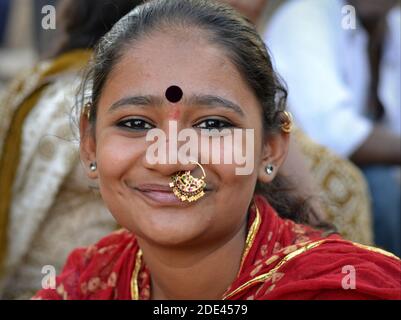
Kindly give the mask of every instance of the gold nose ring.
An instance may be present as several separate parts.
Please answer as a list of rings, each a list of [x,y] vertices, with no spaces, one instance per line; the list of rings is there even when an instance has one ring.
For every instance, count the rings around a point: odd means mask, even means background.
[[[177,173],[172,176],[172,182],[168,185],[173,189],[173,193],[182,201],[186,201],[191,202],[198,200],[205,195],[204,190],[206,186],[205,180],[206,176],[205,171],[201,164],[196,161],[192,160],[190,162],[195,164],[200,167],[203,174],[201,178],[197,178],[192,176],[190,170],[186,171],[181,171]]]

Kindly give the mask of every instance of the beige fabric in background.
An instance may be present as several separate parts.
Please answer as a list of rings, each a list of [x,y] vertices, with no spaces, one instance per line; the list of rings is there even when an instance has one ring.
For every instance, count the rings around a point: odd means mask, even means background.
[[[319,191],[319,196],[322,201],[327,220],[335,225],[342,236],[348,240],[368,245],[373,245],[373,233],[370,197],[366,181],[358,168],[349,161],[341,158],[335,155],[326,148],[314,142],[298,129],[294,133],[294,137],[298,143],[312,174],[314,183]]]
[[[116,228],[116,223],[105,207],[99,195],[89,186],[92,182],[86,179],[79,159],[76,127],[71,126],[71,110],[74,105],[77,87],[81,80],[77,72],[70,72],[60,75],[45,89],[39,101],[24,122],[21,147],[21,157],[13,187],[13,198],[9,215],[8,234],[8,254],[5,263],[7,272],[0,282],[0,297],[5,298],[30,298],[41,286],[43,265],[53,265],[58,273],[65,261],[69,252],[75,248],[93,243]],[[0,132],[6,132],[7,123],[2,123]],[[35,85],[35,77],[31,77],[31,87]],[[18,97],[10,93],[18,105]]]

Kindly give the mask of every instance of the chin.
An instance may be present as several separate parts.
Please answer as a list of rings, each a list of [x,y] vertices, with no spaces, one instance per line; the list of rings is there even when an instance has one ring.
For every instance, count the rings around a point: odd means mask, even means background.
[[[211,222],[202,215],[198,215],[194,212],[185,212],[185,210],[180,210],[180,212],[153,212],[149,211],[142,219],[131,222],[135,225],[136,234],[145,240],[161,246],[183,246],[195,244],[200,237],[210,228],[209,224]]]

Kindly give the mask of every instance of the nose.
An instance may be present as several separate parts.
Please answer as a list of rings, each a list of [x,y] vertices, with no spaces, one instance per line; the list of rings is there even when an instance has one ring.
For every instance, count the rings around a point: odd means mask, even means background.
[[[197,164],[193,162],[187,163],[188,164],[180,163],[178,159],[176,162],[171,162],[167,161],[166,163],[155,162],[157,163],[151,163],[144,159],[144,167],[148,169],[149,170],[156,171],[160,174],[164,176],[169,177],[176,173],[180,171],[191,171],[191,174],[198,176],[199,174],[199,177],[203,176],[203,172],[202,171]]]
[[[197,162],[200,162],[199,146],[198,137],[193,138],[188,141],[178,141],[177,137],[178,131],[178,123],[173,121],[169,121],[168,128],[166,127],[164,132],[166,132],[165,137],[160,139],[160,143],[148,145],[148,148],[143,158],[143,166],[149,170],[156,171],[163,176],[171,176],[180,171],[191,171],[196,177],[200,177],[204,175],[203,170],[198,166]],[[188,149],[182,148],[184,143],[188,147],[191,152],[187,153]],[[170,131],[172,132],[170,137]]]
[[[176,147],[169,151],[168,143],[166,148],[158,151],[155,158],[154,153],[150,152],[143,156],[143,166],[147,169],[153,171],[157,171],[160,175],[165,176],[171,176],[176,173],[180,171],[191,171],[196,177],[200,177],[204,175],[203,171],[198,165],[199,161],[199,155],[195,154],[188,156],[180,154],[179,156]]]

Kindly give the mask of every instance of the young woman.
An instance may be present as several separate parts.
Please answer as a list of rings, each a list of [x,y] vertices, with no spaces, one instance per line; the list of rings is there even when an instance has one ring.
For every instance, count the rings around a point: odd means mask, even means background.
[[[400,298],[400,260],[390,253],[349,242],[307,225],[311,220],[307,206],[301,206],[297,198],[287,195],[277,171],[286,157],[291,122],[284,109],[286,93],[273,70],[267,50],[251,24],[228,7],[211,1],[193,0],[155,0],[138,7],[117,23],[97,46],[93,63],[87,78],[90,96],[81,116],[81,156],[90,178],[98,180],[102,197],[112,214],[123,229],[104,238],[95,245],[73,251],[56,283],[56,289],[45,289],[38,292],[34,299],[279,299]],[[253,171],[245,176],[236,174],[236,164],[210,162],[203,149],[191,163],[162,163],[149,161],[148,150],[153,143],[147,140],[147,133],[159,128],[169,136],[172,121],[179,130],[191,128],[202,142],[222,137],[238,129],[254,129]],[[169,138],[167,145],[168,155],[177,148]]]

